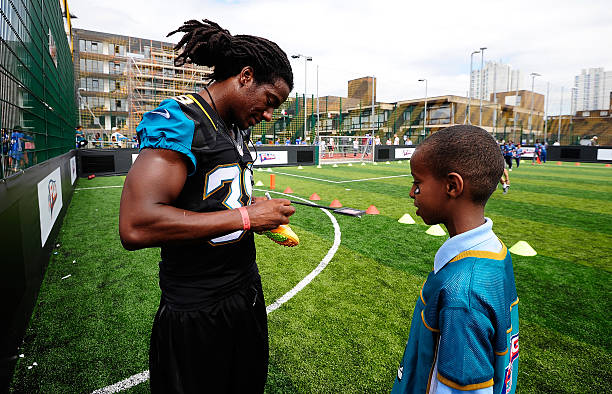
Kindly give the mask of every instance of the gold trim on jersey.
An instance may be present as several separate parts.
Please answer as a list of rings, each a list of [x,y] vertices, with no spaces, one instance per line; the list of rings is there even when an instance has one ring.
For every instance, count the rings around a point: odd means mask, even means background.
[[[471,257],[484,258],[496,260],[504,260],[507,253],[507,249],[504,243],[502,241],[502,248],[500,252],[494,252],[475,250],[471,250],[465,251],[459,254],[449,261],[449,263],[454,262],[460,260],[464,258]]]
[[[190,93],[189,95],[186,95],[189,97],[198,105],[205,114],[210,121],[215,130],[216,131],[217,131],[217,127],[208,113],[204,108],[199,102],[198,100],[194,98]]]
[[[427,280],[427,278],[423,283],[423,284],[420,291],[420,295],[421,301],[422,301],[425,306],[426,304],[426,303],[423,297],[423,289],[425,284]]]
[[[443,377],[439,372],[436,377],[440,382],[454,389],[464,391],[475,390],[490,387],[494,385],[493,379],[481,383],[471,384],[463,386]]]
[[[433,332],[438,333],[441,331],[439,329],[435,329],[429,326],[426,322],[424,318],[424,308],[421,312],[421,316],[423,323],[427,329]]]

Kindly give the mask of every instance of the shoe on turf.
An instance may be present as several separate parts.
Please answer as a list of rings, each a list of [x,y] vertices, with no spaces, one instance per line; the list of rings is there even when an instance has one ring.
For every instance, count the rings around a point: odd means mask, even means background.
[[[504,185],[503,188],[503,194],[507,194],[509,186],[508,185]]]

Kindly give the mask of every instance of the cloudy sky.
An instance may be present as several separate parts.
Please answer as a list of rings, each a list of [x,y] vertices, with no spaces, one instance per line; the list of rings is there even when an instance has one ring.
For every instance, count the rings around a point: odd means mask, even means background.
[[[127,1],[107,0],[69,0],[70,12],[78,17],[73,23],[73,27],[173,42],[177,42],[180,36],[164,37],[186,20],[206,18],[215,21],[232,33],[258,35],[274,41],[289,54],[302,54],[313,56],[307,71],[308,94],[315,94],[318,65],[319,95],[347,95],[347,80],[372,75],[378,77],[377,100],[388,102],[424,97],[424,85],[417,79],[428,78],[428,96],[449,94],[466,95],[469,81],[470,53],[480,47],[486,47],[485,60],[503,61],[528,74],[534,71],[543,75],[536,79],[535,90],[544,93],[550,82],[550,113],[558,112],[561,86],[565,88],[564,102],[569,103],[569,89],[573,84],[573,79],[583,68],[602,67],[612,71],[612,52],[609,41],[612,36],[612,8],[609,0],[568,1],[564,0],[465,1],[368,1],[364,0],[340,1],[198,0],[131,0]],[[292,60],[296,90],[301,94],[304,90],[304,59]],[[475,55],[475,68],[480,66],[480,55]],[[526,79],[523,88],[530,89]]]

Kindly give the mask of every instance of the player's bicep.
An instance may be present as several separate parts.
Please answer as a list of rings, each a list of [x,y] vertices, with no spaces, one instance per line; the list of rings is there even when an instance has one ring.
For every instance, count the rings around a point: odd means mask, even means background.
[[[187,164],[185,156],[181,153],[172,150],[162,149],[143,149],[127,175],[124,187],[124,192],[134,199],[125,203],[144,203],[171,204],[179,195],[184,185],[187,175]]]

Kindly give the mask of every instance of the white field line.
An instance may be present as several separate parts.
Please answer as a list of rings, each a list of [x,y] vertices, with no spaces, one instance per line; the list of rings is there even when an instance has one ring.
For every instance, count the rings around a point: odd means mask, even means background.
[[[341,241],[341,233],[339,225],[335,217],[326,210],[320,208],[330,219],[334,227],[334,241],[332,246],[317,267],[304,278],[293,288],[276,300],[265,308],[268,315],[293,297],[313,280],[329,263],[339,248]],[[91,394],[106,394],[119,392],[130,388],[146,381],[149,379],[149,369],[138,374],[132,376],[119,382],[94,391]],[[304,198],[275,191],[269,191],[271,193],[275,193],[304,201],[313,204],[312,202]],[[259,191],[268,191],[263,189],[253,189]]]
[[[373,180],[386,179],[402,177],[411,177],[411,174],[406,174],[391,176],[378,177],[368,178],[349,180],[337,181],[325,179],[306,176],[294,174],[284,173],[282,172],[272,171],[272,173],[283,175],[296,177],[326,182],[337,184],[366,181]]]

